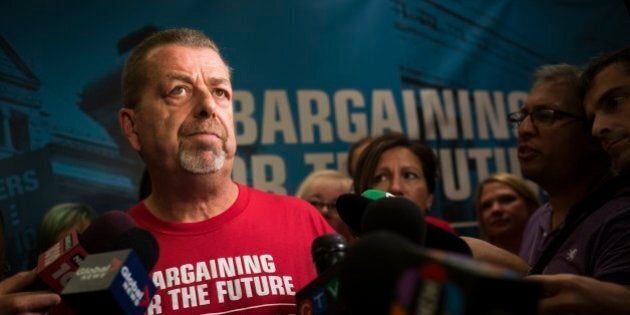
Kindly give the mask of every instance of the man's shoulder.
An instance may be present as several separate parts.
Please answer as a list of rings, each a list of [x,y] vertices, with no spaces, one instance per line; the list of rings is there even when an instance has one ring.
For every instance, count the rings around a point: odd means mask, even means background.
[[[550,204],[551,203],[545,203],[535,210],[530,217],[529,222],[548,221],[550,217],[552,212],[552,208]]]
[[[630,216],[630,178],[623,176],[617,176],[610,181],[605,189],[609,190],[610,198],[599,207],[598,212],[606,212],[608,216],[613,215]]]
[[[265,191],[252,187],[248,186],[244,186],[248,191],[252,199],[258,202],[263,201],[269,202],[279,206],[283,205],[290,208],[299,207],[310,207],[310,204],[304,200],[294,196],[278,194],[276,193]]]

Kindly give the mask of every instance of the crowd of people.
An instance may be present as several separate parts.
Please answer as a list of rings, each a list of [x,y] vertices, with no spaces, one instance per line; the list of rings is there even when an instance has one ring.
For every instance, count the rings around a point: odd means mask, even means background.
[[[156,33],[137,46],[128,57],[122,77],[124,106],[117,114],[123,135],[146,164],[140,202],[127,211],[137,224],[156,236],[161,253],[152,275],[158,290],[147,313],[152,314],[218,313],[237,310],[250,314],[295,314],[295,293],[316,277],[309,249],[314,239],[326,233],[339,233],[353,244],[357,238],[337,213],[336,199],[344,194],[377,189],[411,200],[424,213],[426,223],[458,237],[450,223],[431,214],[438,174],[438,161],[430,146],[396,132],[367,137],[351,145],[346,170],[316,170],[302,181],[295,197],[270,194],[232,181],[231,174],[237,146],[233,119],[231,70],[214,42],[201,32],[189,29],[170,29]],[[527,102],[507,119],[517,128],[518,156],[522,176],[499,172],[480,180],[474,202],[481,239],[461,237],[472,249],[473,258],[510,267],[543,286],[539,314],[630,314],[630,191],[627,176],[630,166],[630,47],[595,58],[584,71],[569,64],[547,65],[537,68]],[[39,313],[61,302],[57,293],[21,291],[36,278],[33,271],[24,271],[0,282],[0,314]],[[62,204],[51,209],[42,223],[40,249],[46,249],[68,230],[82,231],[95,216],[93,209],[79,204]],[[541,205],[539,195],[530,182],[537,184],[546,194],[546,202]],[[193,294],[195,303],[182,302]]]

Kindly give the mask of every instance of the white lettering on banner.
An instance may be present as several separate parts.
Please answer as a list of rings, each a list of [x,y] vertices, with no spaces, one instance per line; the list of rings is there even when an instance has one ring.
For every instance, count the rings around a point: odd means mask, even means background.
[[[440,161],[441,180],[444,186],[444,194],[448,199],[458,201],[467,199],[471,196],[473,183],[470,177],[470,160],[474,162],[478,182],[489,176],[489,171],[488,165],[494,160],[497,171],[509,172],[520,176],[520,170],[518,164],[517,150],[514,146],[506,149],[500,148],[493,149],[489,148],[453,149],[439,149],[437,155]],[[507,160],[509,160],[510,169],[507,168]]]
[[[437,123],[439,127],[441,139],[448,140],[455,140],[457,137],[457,125],[455,119],[455,111],[452,100],[452,95],[448,89],[443,91],[444,105],[443,107],[436,89],[424,89],[420,91],[422,103],[422,110],[424,119],[425,133],[426,140],[433,140],[437,139]]]
[[[495,139],[508,139],[507,122],[507,114],[505,111],[502,92],[494,92],[494,106],[487,91],[475,91],[474,94],[476,113],[478,124],[479,139],[489,139],[490,137],[488,127],[492,130]]]
[[[503,170],[519,174],[517,159],[507,152],[512,150],[516,136],[515,130],[508,125],[507,113],[517,111],[524,103],[528,93],[521,91],[460,90],[427,88],[414,90],[403,90],[398,93],[388,89],[374,89],[368,95],[357,89],[342,89],[332,92],[314,89],[284,90],[264,90],[262,96],[262,104],[252,92],[245,90],[234,91],[234,119],[239,145],[259,145],[261,149],[259,153],[235,157],[233,179],[243,183],[249,183],[260,189],[282,194],[287,194],[287,162],[292,168],[296,167],[305,174],[313,170],[324,169],[334,169],[345,170],[346,147],[333,150],[324,148],[324,144],[349,144],[367,135],[378,135],[387,131],[402,131],[414,139],[426,139],[430,146],[436,143],[441,166],[443,190],[447,199],[459,201],[469,199],[476,182],[491,172]],[[281,151],[265,152],[266,145],[287,145]],[[294,149],[302,155],[302,161],[295,161]]]
[[[276,133],[279,133],[284,139],[284,143],[291,144],[297,143],[296,129],[291,114],[288,97],[286,90],[270,90],[265,92],[263,114],[263,123],[261,144],[272,144],[276,142]]]
[[[354,142],[359,140],[363,137],[368,134],[367,124],[367,120],[366,116],[360,113],[354,113],[350,114],[348,107],[352,105],[356,108],[365,108],[365,101],[363,96],[360,91],[354,90],[338,90],[334,96],[334,103],[337,135],[341,141],[348,142]]]
[[[257,129],[258,129],[256,121],[253,117],[255,107],[254,106],[254,98],[251,92],[243,90],[238,90],[233,93],[234,113],[234,120],[236,131],[236,140],[239,145],[247,145],[254,144],[257,139]]]
[[[433,89],[405,90],[401,91],[402,106],[396,106],[396,97],[392,90],[373,90],[371,94],[370,125],[367,124],[368,109],[362,91],[347,89],[336,91],[331,99],[327,93],[321,90],[297,90],[294,95],[298,106],[291,106],[289,93],[285,90],[264,90],[263,105],[257,107],[255,98],[250,91],[238,90],[234,91],[234,117],[237,139],[240,145],[250,145],[258,142],[263,145],[283,144],[323,144],[338,141],[351,143],[368,134],[377,135],[390,130],[405,132],[412,138],[420,138],[423,132],[425,140],[455,140],[459,138],[469,140],[495,139],[500,140],[510,139],[506,117],[507,113],[519,110],[528,95],[522,91],[513,91],[506,94],[502,91],[472,90],[472,102],[469,90],[456,90],[446,89],[439,90]],[[259,127],[254,116],[262,109],[262,125]],[[423,120],[421,125],[418,120],[418,108],[421,112]],[[404,119],[406,130],[402,127],[401,115]],[[292,108],[297,109],[296,115],[292,115]],[[416,94],[421,100],[416,104]],[[299,128],[298,132],[295,119]]]
[[[20,174],[13,174],[2,176],[0,176],[0,200],[5,200],[36,191],[40,186],[40,185],[37,173],[35,170],[27,170]]]
[[[414,94],[412,90],[403,90],[403,103],[405,115],[404,115],[407,128],[407,135],[412,139],[419,139],[420,135],[418,117],[417,107]]]
[[[280,194],[286,194],[287,192],[285,185],[286,177],[286,166],[283,157],[278,155],[260,154],[250,155],[250,161],[246,162],[241,156],[235,156],[232,174],[232,178],[236,181],[242,183],[247,183],[247,176],[248,170],[251,175],[252,185],[257,188],[263,190],[273,192]],[[251,169],[247,170],[247,165],[251,165]]]
[[[314,137],[314,130],[316,126],[320,132],[320,143],[333,143],[332,125],[330,121],[330,116],[331,112],[329,99],[326,93],[322,91],[312,90],[301,90],[297,92],[298,100],[298,109],[300,125],[301,142],[305,144],[311,144],[315,142]]]
[[[374,136],[383,134],[387,131],[395,131],[402,132],[402,126],[396,107],[393,94],[388,90],[377,90],[373,92],[372,115],[372,130],[371,134]]]

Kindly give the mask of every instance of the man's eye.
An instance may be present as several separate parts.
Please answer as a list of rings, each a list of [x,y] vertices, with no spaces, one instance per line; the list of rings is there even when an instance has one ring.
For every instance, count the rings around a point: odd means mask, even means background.
[[[611,97],[605,100],[603,108],[607,111],[613,111],[617,109],[618,106],[622,104],[628,100],[628,96],[624,95],[619,96]]]
[[[221,89],[215,89],[213,92],[215,96],[220,97],[222,98],[227,96],[227,92],[225,90]]]
[[[554,119],[554,112],[549,110],[538,110],[540,111],[536,111],[532,112],[532,116],[534,116],[537,120],[546,122],[551,121]]]
[[[176,96],[180,96],[184,95],[187,91],[185,87],[181,86],[178,86],[174,88],[169,92],[169,95]]]

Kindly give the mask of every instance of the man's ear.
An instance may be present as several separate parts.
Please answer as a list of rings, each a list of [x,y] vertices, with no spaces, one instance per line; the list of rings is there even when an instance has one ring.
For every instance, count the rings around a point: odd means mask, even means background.
[[[127,108],[123,108],[119,110],[118,115],[119,124],[122,132],[134,150],[139,152],[141,148],[140,140],[136,130],[136,123],[135,110]]]

